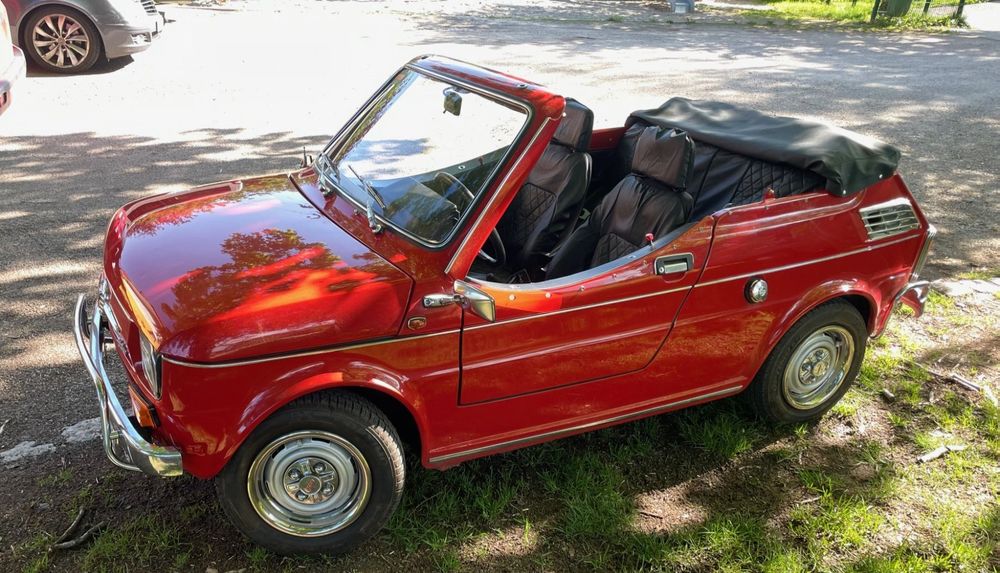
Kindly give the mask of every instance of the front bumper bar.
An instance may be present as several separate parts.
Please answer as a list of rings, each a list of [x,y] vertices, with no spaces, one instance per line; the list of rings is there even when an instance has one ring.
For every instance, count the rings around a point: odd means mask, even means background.
[[[163,477],[176,476],[183,474],[181,455],[178,449],[151,444],[142,437],[120,403],[112,388],[110,380],[105,370],[103,353],[106,337],[107,319],[105,315],[108,311],[100,298],[95,305],[93,316],[88,319],[84,295],[80,295],[75,308],[74,333],[78,349],[95,387],[101,411],[103,447],[108,458],[116,465],[125,469]]]

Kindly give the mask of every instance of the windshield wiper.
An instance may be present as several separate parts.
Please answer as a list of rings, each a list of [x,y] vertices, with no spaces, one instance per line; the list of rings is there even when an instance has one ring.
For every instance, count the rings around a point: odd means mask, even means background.
[[[375,233],[382,231],[382,226],[376,219],[372,205],[372,200],[378,203],[383,212],[386,208],[386,204],[381,196],[373,185],[360,176],[354,168],[349,164],[347,164],[348,169],[350,170],[362,185],[369,197],[369,199],[366,204],[366,214],[371,230]]]
[[[323,155],[321,154],[314,163],[313,166],[319,174],[318,183],[320,189],[324,197],[328,197],[338,190],[326,170],[327,167],[331,168],[338,181],[340,178],[335,166]]]

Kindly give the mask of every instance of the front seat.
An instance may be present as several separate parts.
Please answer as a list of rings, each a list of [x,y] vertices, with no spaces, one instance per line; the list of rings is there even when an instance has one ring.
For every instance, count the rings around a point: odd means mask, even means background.
[[[629,173],[604,198],[584,225],[577,229],[555,255],[546,270],[546,279],[562,277],[604,264],[639,249],[650,234],[655,239],[663,236],[686,222],[693,205],[693,199],[685,190],[688,176],[693,168],[694,143],[684,131],[649,126],[645,129],[638,138]]]
[[[541,268],[547,261],[547,256],[570,232],[579,215],[591,177],[591,158],[588,152],[593,126],[593,111],[575,100],[567,97],[564,114],[550,142],[497,226],[506,250],[509,266],[515,270],[525,269],[531,271]]]

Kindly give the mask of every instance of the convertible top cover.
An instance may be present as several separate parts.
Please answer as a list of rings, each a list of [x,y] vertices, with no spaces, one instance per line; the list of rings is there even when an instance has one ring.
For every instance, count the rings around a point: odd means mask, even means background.
[[[697,101],[675,97],[655,109],[633,112],[626,125],[631,125],[637,118],[658,126],[684,129],[696,142],[701,141],[738,154],[771,162],[783,163],[813,172],[827,180],[826,189],[834,195],[844,196],[855,193],[894,174],[901,154],[897,148],[860,134],[813,120],[765,115],[760,112],[719,102]]]

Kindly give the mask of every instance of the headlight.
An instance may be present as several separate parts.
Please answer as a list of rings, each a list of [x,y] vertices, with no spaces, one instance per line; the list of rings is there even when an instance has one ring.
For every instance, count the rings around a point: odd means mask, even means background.
[[[161,363],[160,355],[155,350],[151,344],[144,335],[140,335],[141,361],[144,374],[155,396],[160,398],[160,385]]]

